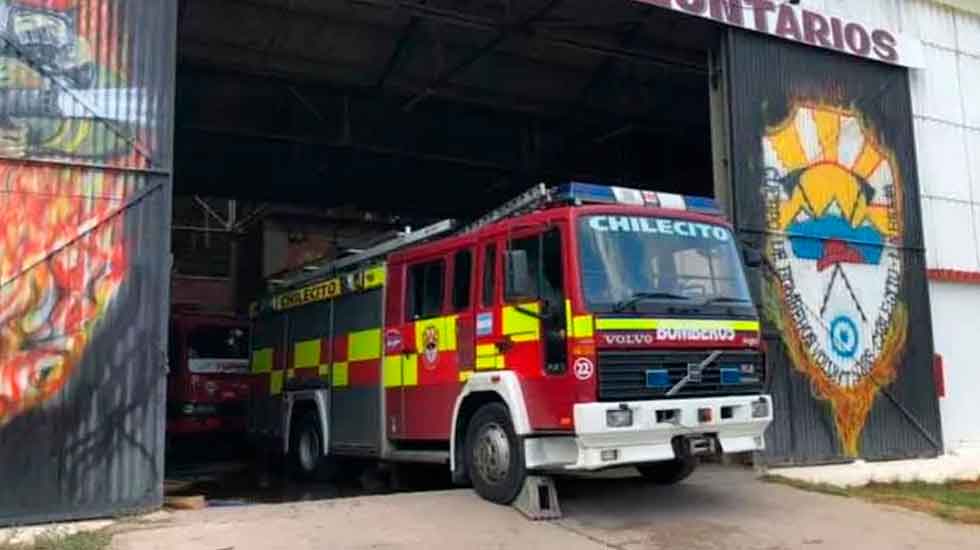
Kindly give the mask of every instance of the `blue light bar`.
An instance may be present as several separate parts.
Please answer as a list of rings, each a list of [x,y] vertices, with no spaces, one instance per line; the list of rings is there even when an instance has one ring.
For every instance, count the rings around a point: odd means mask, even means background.
[[[608,186],[577,182],[571,182],[564,185],[558,186],[553,193],[554,200],[571,202],[577,204],[618,204],[655,207],[670,209],[685,210],[715,215],[722,214],[713,198],[690,196],[613,186]]]

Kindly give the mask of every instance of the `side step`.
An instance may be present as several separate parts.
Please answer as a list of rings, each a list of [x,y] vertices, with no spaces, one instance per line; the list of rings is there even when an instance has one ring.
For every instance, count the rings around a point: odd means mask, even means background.
[[[512,505],[529,519],[534,520],[545,520],[558,519],[562,517],[555,485],[553,478],[549,476],[528,475],[521,491]]]

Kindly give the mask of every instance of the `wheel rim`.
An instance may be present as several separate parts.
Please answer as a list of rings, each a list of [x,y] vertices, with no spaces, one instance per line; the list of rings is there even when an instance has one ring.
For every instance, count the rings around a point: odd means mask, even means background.
[[[510,443],[505,431],[498,423],[489,423],[480,432],[475,450],[474,463],[479,474],[483,479],[492,484],[498,484],[506,478],[510,470]]]
[[[319,453],[319,443],[318,439],[314,433],[310,431],[306,431],[301,434],[297,449],[301,466],[306,471],[312,471],[316,468],[316,463]]]

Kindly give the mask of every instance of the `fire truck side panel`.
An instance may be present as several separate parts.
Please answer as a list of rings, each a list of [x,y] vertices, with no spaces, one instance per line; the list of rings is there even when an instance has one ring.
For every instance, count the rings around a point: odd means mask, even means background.
[[[380,288],[369,291],[343,295],[333,300],[333,352],[329,370],[331,377],[331,404],[330,408],[331,430],[330,448],[339,453],[377,454],[380,442],[381,361],[383,336],[382,325],[383,292]]]
[[[472,344],[472,331],[466,330],[467,311],[453,312],[450,298],[453,255],[444,253],[414,258],[405,263],[405,301],[399,300],[400,296],[389,294],[390,299],[403,303],[405,307],[389,316],[387,334],[391,338],[386,344],[386,386],[389,397],[389,435],[395,440],[448,440],[451,430],[452,410],[460,388],[461,372],[468,370],[460,361],[460,355],[473,355],[465,349]],[[401,419],[393,419],[393,402],[398,404]],[[464,328],[462,336],[470,339],[468,344],[460,342],[459,326]],[[401,265],[393,264],[392,271],[401,271]]]
[[[249,409],[249,430],[252,434],[266,438],[281,438],[283,429],[282,406],[281,394],[285,371],[285,345],[286,313],[271,313],[253,323],[252,334],[252,354],[250,366],[252,377],[252,397]]]

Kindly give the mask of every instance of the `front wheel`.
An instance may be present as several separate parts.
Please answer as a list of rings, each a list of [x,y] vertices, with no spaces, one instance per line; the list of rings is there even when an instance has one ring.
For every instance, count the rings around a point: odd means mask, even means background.
[[[465,456],[467,471],[477,494],[489,501],[500,504],[510,504],[518,495],[526,478],[526,472],[523,449],[513,427],[508,410],[503,404],[492,403],[483,406],[476,412],[468,426],[465,450]]]
[[[319,417],[315,411],[305,411],[295,417],[290,432],[290,457],[291,467],[294,476],[302,480],[318,480],[327,481],[335,477],[337,468],[333,461],[324,455],[324,445],[320,428]]]
[[[669,485],[678,483],[689,477],[694,471],[698,464],[697,458],[693,457],[674,458],[669,461],[650,463],[638,465],[635,467],[646,480],[658,485]]]

